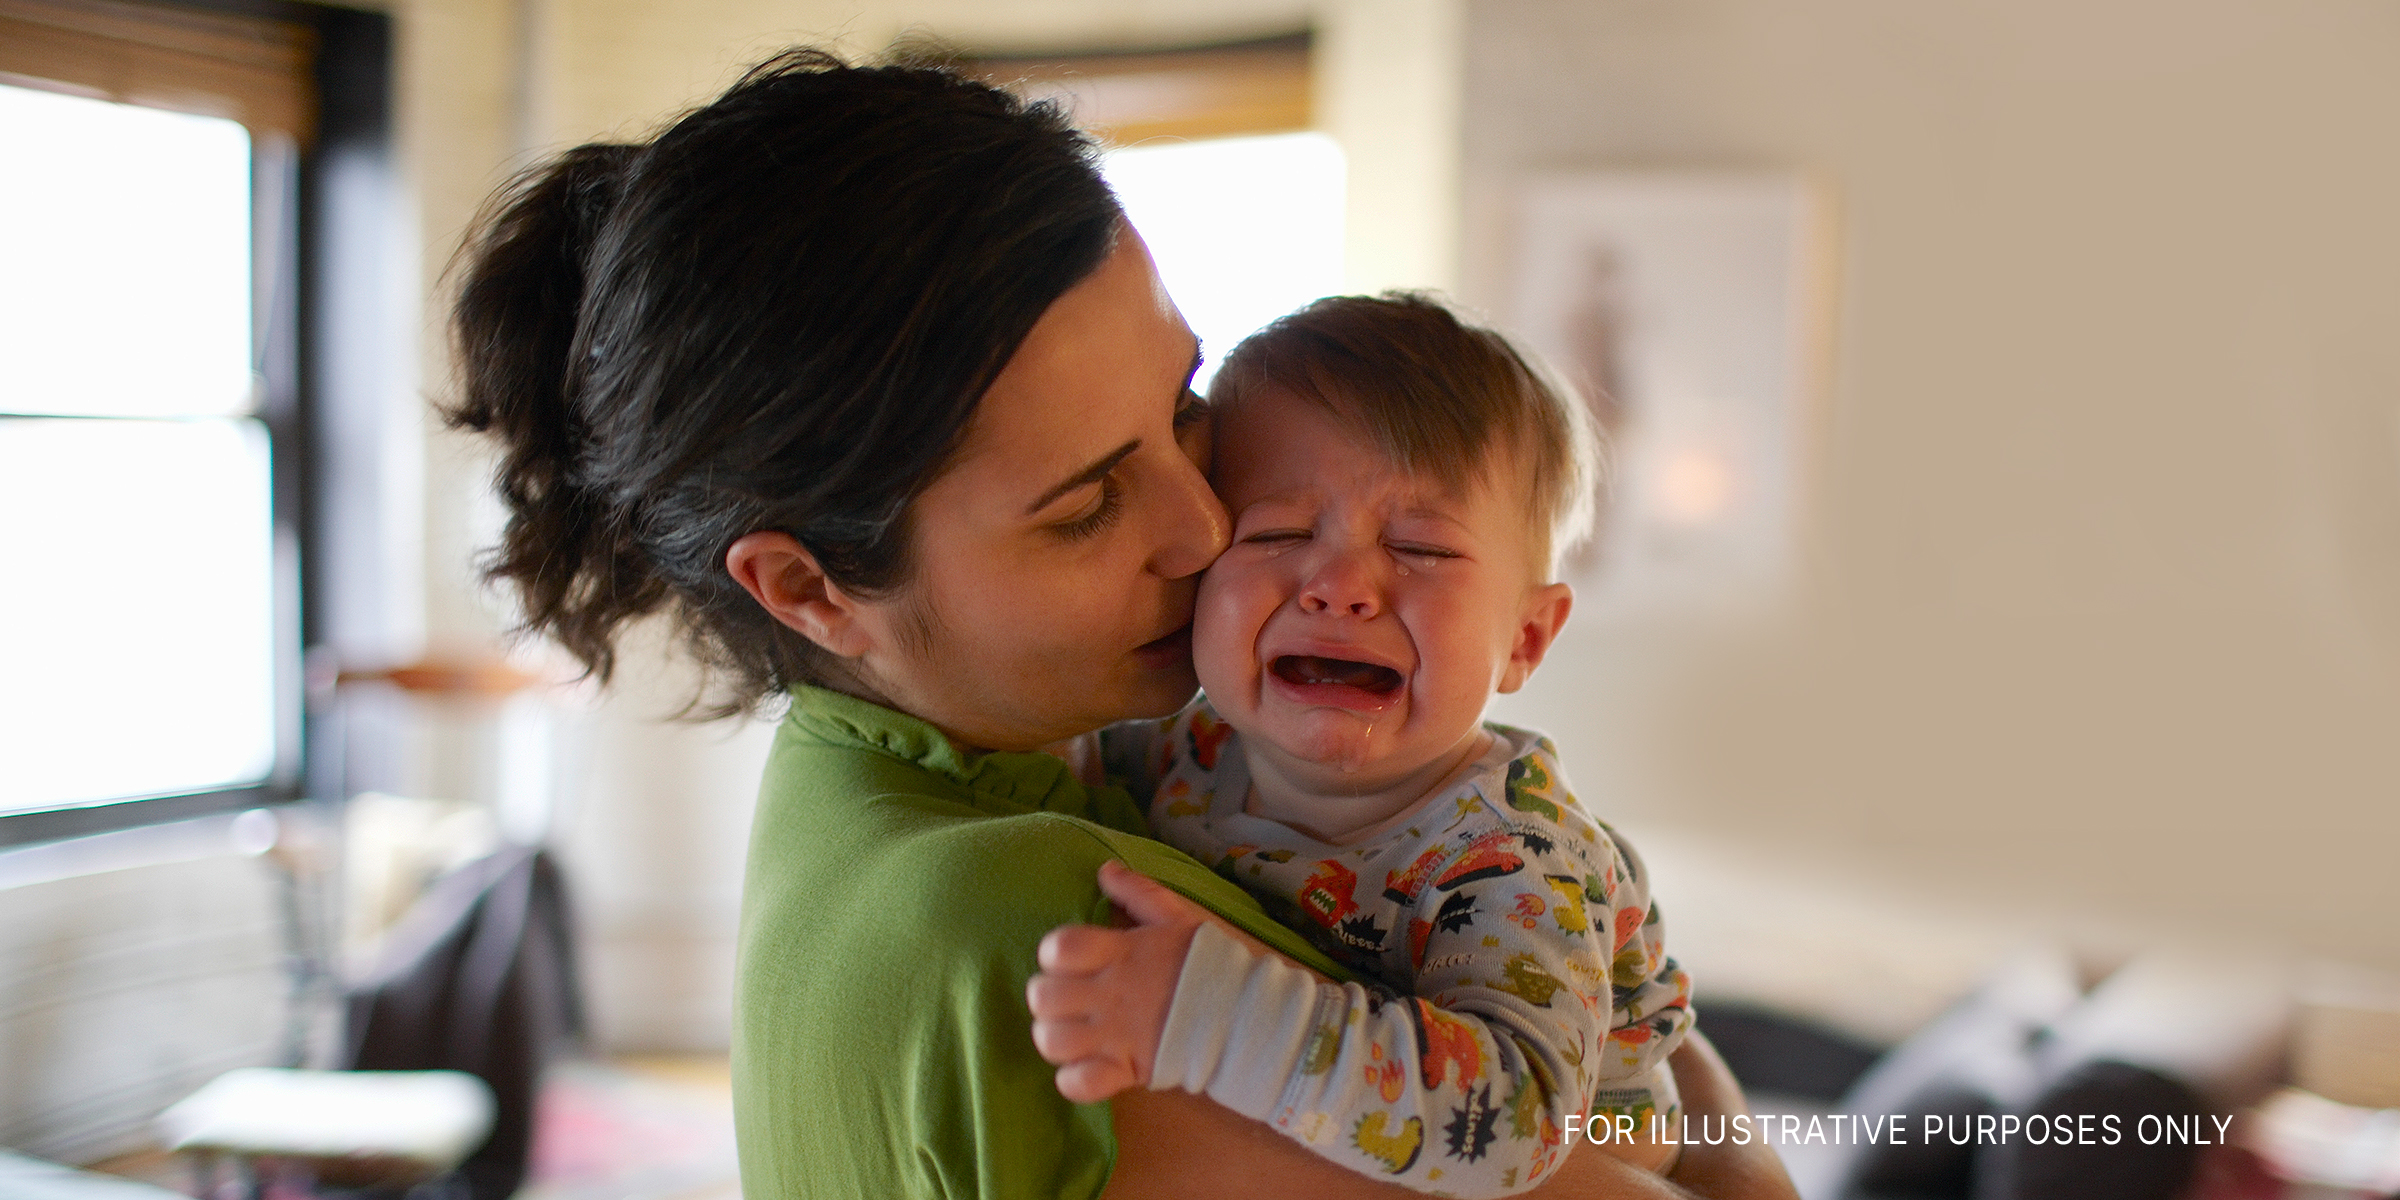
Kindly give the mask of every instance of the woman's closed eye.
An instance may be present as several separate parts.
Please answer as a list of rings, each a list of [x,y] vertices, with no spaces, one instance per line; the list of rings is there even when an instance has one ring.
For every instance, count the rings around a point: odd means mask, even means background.
[[[1115,523],[1123,511],[1123,490],[1114,471],[1096,481],[1093,499],[1080,513],[1051,526],[1052,531],[1064,540],[1079,541],[1096,535]]]

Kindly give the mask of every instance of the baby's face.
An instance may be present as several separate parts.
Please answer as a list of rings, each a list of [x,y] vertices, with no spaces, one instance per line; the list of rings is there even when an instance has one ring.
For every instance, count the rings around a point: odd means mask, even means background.
[[[1275,755],[1284,769],[1333,790],[1371,789],[1442,759],[1475,735],[1489,695],[1519,687],[1564,617],[1563,585],[1541,585],[1517,467],[1501,463],[1462,495],[1400,469],[1320,406],[1280,388],[1265,387],[1222,414],[1215,439],[1214,482],[1235,523],[1232,544],[1200,582],[1193,650],[1201,683],[1216,709],[1243,734],[1249,753]]]

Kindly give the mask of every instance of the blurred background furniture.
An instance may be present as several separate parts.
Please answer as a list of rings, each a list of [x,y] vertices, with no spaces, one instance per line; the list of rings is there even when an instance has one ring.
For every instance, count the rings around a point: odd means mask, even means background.
[[[334,1070],[230,1070],[166,1112],[156,1126],[162,1142],[193,1160],[198,1187],[213,1190],[225,1164],[248,1194],[335,1187],[461,1200],[505,1200],[527,1177],[544,1068],[584,1027],[571,917],[559,866],[544,850],[553,800],[548,773],[523,766],[551,754],[537,678],[495,659],[336,672],[320,666],[312,697],[327,748],[316,777],[338,800],[333,828],[313,832],[255,812],[255,839],[281,888],[290,997],[283,1065]],[[370,747],[367,775],[392,772],[393,747],[422,749],[437,746],[462,798],[430,801],[356,792],[360,765],[348,751]]]
[[[201,1194],[217,1195],[222,1168],[230,1167],[237,1185],[253,1198],[265,1197],[269,1176],[297,1173],[304,1186],[382,1189],[425,1199],[466,1190],[444,1185],[492,1130],[494,1107],[491,1090],[475,1077],[451,1071],[319,1071],[248,1067],[228,1072],[161,1114],[157,1126],[161,1144],[192,1159]]]
[[[2009,956],[1969,993],[1902,1041],[1881,1051],[1819,1021],[1741,1002],[1699,1004],[1700,1020],[1764,1114],[1792,1114],[1807,1134],[1774,1138],[1805,1200],[2347,1200],[2400,1192],[2400,1110],[2345,1105],[2288,1087],[2295,989],[2283,978],[2247,979],[2239,959],[2170,951],[2137,957],[2088,987],[2075,962],[2060,952],[2035,950]],[[1858,1118],[1883,1125],[1885,1136],[1865,1138]],[[2081,1132],[2069,1140],[2049,1136],[2062,1123]],[[1888,1136],[1892,1120],[1904,1121],[1905,1138]]]
[[[15,1200],[180,1200],[180,1194],[147,1184],[100,1173],[84,1171],[0,1150],[0,1195]]]
[[[531,1154],[535,1103],[545,1068],[558,1048],[584,1030],[581,1002],[575,979],[572,929],[559,870],[541,850],[512,844],[437,881],[387,938],[381,964],[350,993],[346,1066],[361,1071],[444,1069],[468,1073],[486,1084],[498,1104],[490,1133],[460,1167],[470,1200],[506,1200],[524,1180]]]

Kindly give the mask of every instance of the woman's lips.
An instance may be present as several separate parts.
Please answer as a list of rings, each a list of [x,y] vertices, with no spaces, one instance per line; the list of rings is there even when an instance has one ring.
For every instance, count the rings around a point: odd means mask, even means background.
[[[1330,707],[1362,712],[1380,712],[1394,704],[1405,682],[1399,671],[1378,664],[1313,655],[1282,655],[1271,660],[1267,674],[1274,690],[1299,703],[1314,707]]]
[[[1174,631],[1135,648],[1133,654],[1148,670],[1160,670],[1189,666],[1192,652],[1192,626],[1188,623]]]

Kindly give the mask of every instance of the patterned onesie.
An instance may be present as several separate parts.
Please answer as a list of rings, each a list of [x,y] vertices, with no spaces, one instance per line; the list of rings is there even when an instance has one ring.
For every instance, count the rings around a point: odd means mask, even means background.
[[[1334,846],[1243,810],[1251,788],[1239,738],[1202,700],[1165,722],[1115,729],[1104,739],[1111,764],[1140,781],[1159,780],[1150,812],[1155,834],[1256,894],[1270,913],[1376,984],[1335,985],[1280,959],[1255,957],[1209,925],[1196,938],[1172,1002],[1151,1086],[1187,1088],[1279,1129],[1333,1161],[1419,1190],[1461,1196],[1497,1196],[1530,1187],[1559,1162],[1566,1113],[1672,1118],[1678,1102],[1665,1059],[1691,1026],[1689,977],[1663,952],[1660,922],[1639,857],[1568,794],[1548,738],[1492,723],[1494,746],[1466,775],[1417,808],[1407,821],[1350,845]]]

